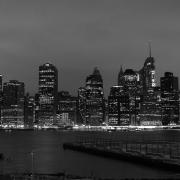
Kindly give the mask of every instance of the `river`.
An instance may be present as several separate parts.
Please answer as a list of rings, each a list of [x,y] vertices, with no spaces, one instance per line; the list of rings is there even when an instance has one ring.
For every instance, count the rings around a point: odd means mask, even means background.
[[[80,133],[85,135],[92,134],[95,136],[110,136],[119,139],[119,141],[126,140],[131,142],[139,140],[144,141],[152,141],[156,140],[172,142],[176,141],[178,144],[180,141],[180,131],[174,130],[149,131],[131,132],[117,132],[113,133],[101,132],[84,132],[62,131],[49,130],[47,131],[22,131],[14,130],[11,132],[6,132],[2,130],[0,132],[0,152],[4,154],[6,160],[0,162],[0,173],[18,173],[31,172],[32,166],[32,160],[31,151],[34,151],[33,166],[34,172],[39,173],[51,173],[66,172],[67,174],[71,174],[85,176],[90,176],[92,175],[96,177],[107,178],[165,178],[180,177],[172,172],[160,170],[152,167],[148,167],[137,164],[116,160],[90,155],[84,153],[67,150],[64,150],[62,147],[63,142],[68,142],[74,140]]]

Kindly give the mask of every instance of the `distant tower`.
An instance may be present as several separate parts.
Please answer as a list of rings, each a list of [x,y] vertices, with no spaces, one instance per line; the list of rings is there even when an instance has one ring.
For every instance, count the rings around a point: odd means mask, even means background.
[[[78,113],[79,117],[81,120],[81,122],[87,125],[100,125],[104,122],[105,116],[105,104],[103,88],[103,80],[101,75],[97,67],[96,67],[91,75],[87,76],[86,81],[86,86],[84,87],[79,88],[78,93]]]
[[[42,64],[44,65],[39,66],[39,124],[42,125],[50,126],[56,123],[56,119],[57,103],[58,83],[58,72],[57,68],[53,65],[49,63]]]
[[[1,111],[3,103],[3,84],[2,81],[3,83],[3,78],[1,74],[0,76],[0,121],[1,119]]]
[[[2,75],[0,75],[0,92],[4,91],[3,90],[2,77]]]
[[[149,47],[149,56],[145,61],[143,68],[141,69],[139,73],[140,73],[140,79],[143,89],[144,92],[152,91],[155,86],[156,88],[156,84],[155,67],[154,62],[155,62],[153,57],[151,55],[151,45],[150,41],[148,45]]]
[[[95,67],[93,73],[86,78],[86,111],[86,120],[88,124],[93,125],[100,125],[104,120],[104,109],[105,111],[104,100],[103,83],[102,77],[97,67]]]
[[[123,77],[124,74],[122,66],[121,66],[118,76],[118,86],[123,86],[124,84],[124,75]]]

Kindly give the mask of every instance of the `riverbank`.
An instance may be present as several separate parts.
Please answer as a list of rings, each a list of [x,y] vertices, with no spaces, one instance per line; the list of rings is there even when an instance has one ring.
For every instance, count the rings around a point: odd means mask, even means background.
[[[5,131],[10,132],[14,130],[25,131],[34,131],[41,130],[46,131],[50,130],[59,131],[95,131],[103,131],[108,132],[121,131],[147,131],[164,130],[180,130],[180,125],[176,125],[162,126],[126,126],[95,126],[75,125],[76,126],[72,126],[58,127],[59,126],[48,127],[36,126],[31,128],[27,128],[21,127],[22,128],[16,127],[0,127],[0,130],[4,130]]]

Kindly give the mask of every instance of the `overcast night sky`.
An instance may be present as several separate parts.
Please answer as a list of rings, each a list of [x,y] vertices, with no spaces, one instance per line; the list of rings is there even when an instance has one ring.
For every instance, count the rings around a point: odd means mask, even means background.
[[[129,1],[113,0],[46,0],[0,0],[0,72],[4,77],[4,81],[15,79],[25,82],[27,91],[34,93],[38,90],[38,66],[44,63],[49,62],[53,63],[59,70],[59,90],[67,90],[76,95],[77,89],[85,84],[85,79],[87,75],[91,74],[95,66],[99,67],[101,73],[104,81],[105,93],[108,94],[110,86],[116,85],[117,77],[121,64],[125,68],[131,68],[138,70],[142,67],[145,60],[148,55],[147,41],[152,40],[152,53],[156,61],[155,63],[159,82],[159,77],[166,71],[170,71],[180,78],[180,0],[153,0],[133,0]]]

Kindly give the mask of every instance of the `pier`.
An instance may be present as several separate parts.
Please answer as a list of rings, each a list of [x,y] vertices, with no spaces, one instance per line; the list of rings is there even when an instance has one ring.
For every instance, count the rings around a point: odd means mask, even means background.
[[[153,167],[167,170],[176,171],[176,172],[180,171],[180,146],[179,142],[156,141],[147,142],[137,141],[120,141],[115,138],[113,138],[111,134],[107,134],[105,137],[93,135],[84,135],[80,134],[76,137],[76,141],[72,142],[64,143],[62,148],[71,150],[78,151],[103,157],[108,158],[112,158],[117,160],[121,160]]]

